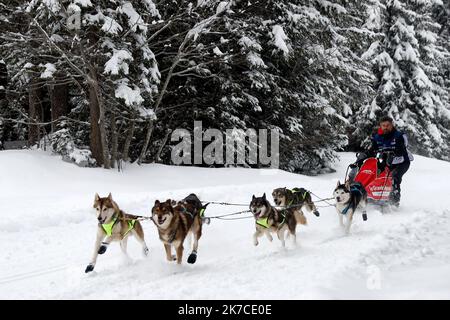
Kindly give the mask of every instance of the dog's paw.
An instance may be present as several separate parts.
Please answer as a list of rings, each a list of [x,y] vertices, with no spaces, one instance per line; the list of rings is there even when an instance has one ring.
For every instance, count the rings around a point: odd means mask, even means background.
[[[149,254],[149,250],[146,246],[143,250],[143,254],[144,256],[148,256]]]
[[[254,246],[258,246],[259,242],[256,240],[254,240]]]
[[[187,261],[189,264],[193,264],[195,263],[197,258],[197,254],[195,253],[191,253],[188,258]]]
[[[316,216],[319,217],[320,215],[319,211],[317,210],[316,210],[312,213]]]
[[[104,254],[106,252],[107,248],[107,247],[106,245],[102,245],[102,247],[101,245],[98,251],[98,254]]]
[[[363,213],[362,215],[363,221],[367,221],[367,213]]]
[[[90,264],[86,267],[85,272],[86,273],[88,273],[94,270],[94,265],[92,264]]]
[[[176,255],[170,255],[172,256],[168,256],[167,259],[169,261],[176,261],[177,260]]]

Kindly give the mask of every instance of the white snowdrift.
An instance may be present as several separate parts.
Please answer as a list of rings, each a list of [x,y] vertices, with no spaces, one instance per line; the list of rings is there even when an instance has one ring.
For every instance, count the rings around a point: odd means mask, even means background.
[[[296,248],[288,240],[288,248],[284,251],[276,238],[271,244],[265,238],[254,248],[251,237],[254,229],[252,220],[223,221],[215,220],[205,226],[196,264],[178,266],[165,261],[163,247],[157,236],[156,228],[148,221],[143,223],[151,255],[145,259],[140,255],[140,247],[133,238],[129,242],[131,262],[123,260],[117,244],[113,244],[105,255],[100,256],[95,271],[87,276],[84,271],[93,250],[96,222],[92,207],[95,191],[105,196],[109,191],[124,210],[131,213],[148,215],[155,199],[181,198],[194,191],[205,200],[248,203],[253,195],[270,194],[273,188],[303,186],[323,197],[330,196],[337,180],[343,177],[346,165],[355,159],[353,154],[343,153],[336,173],[313,177],[292,174],[277,170],[225,169],[207,169],[158,165],[126,166],[124,172],[77,167],[40,151],[1,151],[0,159],[0,299],[50,298],[63,299],[153,299],[256,299],[425,298],[450,298],[450,199],[447,186],[450,179],[450,163],[425,158],[417,156],[404,180],[402,206],[398,212],[383,215],[375,209],[369,210],[369,219],[366,223],[357,215],[351,236],[343,236],[337,226],[337,217],[333,208],[321,208],[321,216],[308,215],[308,227],[299,226],[297,233],[299,244]],[[209,216],[247,208],[210,206],[205,213]]]

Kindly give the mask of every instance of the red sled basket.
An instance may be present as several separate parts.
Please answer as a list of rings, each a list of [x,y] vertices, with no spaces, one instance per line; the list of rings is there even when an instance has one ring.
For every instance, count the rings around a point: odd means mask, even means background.
[[[392,179],[389,168],[386,166],[380,166],[377,158],[367,158],[364,162],[356,176],[354,181],[359,182],[363,185],[367,193],[368,199],[374,202],[379,202],[381,203],[389,201],[389,195],[392,190]],[[381,171],[380,167],[384,167],[384,170]]]

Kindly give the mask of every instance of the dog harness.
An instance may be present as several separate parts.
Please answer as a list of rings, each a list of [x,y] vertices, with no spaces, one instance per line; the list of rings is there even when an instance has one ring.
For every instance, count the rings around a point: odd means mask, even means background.
[[[256,223],[261,226],[265,228],[269,228],[269,217],[264,217],[266,218],[261,218],[256,220]],[[280,213],[283,218],[283,219],[280,224],[279,229],[284,224],[286,220],[286,216],[284,212],[280,211]]]
[[[172,233],[167,241],[170,245],[174,240],[176,236],[176,234],[178,230],[176,228]]]
[[[256,221],[257,224],[265,228],[269,228],[268,217],[264,218],[261,218],[257,220]]]
[[[115,216],[111,222],[107,224],[101,224],[102,229],[104,230],[107,236],[111,236],[112,235],[112,231],[117,221],[118,221],[117,216]],[[127,230],[122,237],[125,237],[134,227],[137,220],[135,219],[133,220],[127,220],[128,228]]]
[[[295,188],[291,190],[289,190],[293,193],[297,193],[301,192],[301,190],[296,188]],[[303,200],[304,200],[306,196],[308,191],[305,191],[303,194]],[[288,203],[288,207],[289,206],[293,203],[294,199],[293,199]]]
[[[283,218],[283,220],[280,225],[281,226],[285,223],[287,211],[287,209],[282,209],[280,212]],[[293,188],[295,189],[289,190],[293,193],[297,193],[301,192],[301,189]],[[305,190],[302,197],[303,197],[303,201],[304,200],[308,192],[308,191]],[[292,200],[288,203],[287,207],[291,206],[294,200],[295,199],[290,199]]]
[[[350,202],[341,212],[341,214],[346,215],[352,204],[352,202]]]
[[[192,213],[185,208],[187,207],[182,206],[182,212],[189,215],[193,219],[194,217],[193,213]]]
[[[362,192],[361,187],[359,184],[355,184],[350,186],[350,193],[359,193],[362,198],[363,195],[363,190]],[[341,211],[341,214],[345,215],[352,206],[353,204],[353,207],[356,207],[356,203],[353,202],[355,201],[350,201],[348,205]]]
[[[201,219],[206,221],[210,218],[205,218],[205,212],[206,208],[209,203],[199,209],[198,213]],[[190,218],[194,218],[194,214],[190,212],[183,206],[182,212],[185,213],[189,214],[192,217]],[[208,224],[210,223],[208,222],[207,222]]]

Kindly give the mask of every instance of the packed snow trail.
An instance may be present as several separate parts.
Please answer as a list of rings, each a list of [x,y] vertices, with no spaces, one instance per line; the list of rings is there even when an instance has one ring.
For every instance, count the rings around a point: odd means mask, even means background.
[[[155,226],[148,220],[143,225],[150,254],[148,258],[142,258],[140,247],[133,237],[129,241],[130,262],[122,256],[118,243],[113,243],[104,255],[99,256],[95,271],[85,275],[84,270],[92,254],[96,229],[96,220],[92,207],[95,191],[104,197],[109,192],[124,211],[148,216],[155,200],[180,199],[194,191],[202,199],[222,202],[249,203],[253,194],[258,196],[265,192],[269,198],[275,187],[305,187],[321,197],[330,197],[338,179],[343,179],[347,164],[354,160],[354,154],[342,153],[335,173],[312,177],[287,173],[279,170],[261,170],[237,168],[214,169],[157,165],[126,166],[123,173],[112,170],[79,168],[46,153],[37,151],[1,151],[0,159],[0,299],[49,298],[66,299],[288,299],[383,298],[450,298],[450,199],[447,188],[450,177],[450,163],[417,156],[403,182],[401,207],[398,211],[383,215],[373,207],[368,210],[369,221],[363,222],[360,214],[355,217],[350,236],[344,236],[338,226],[337,215],[333,207],[320,209],[320,218],[308,213],[308,226],[297,226],[297,247],[288,240],[286,250],[275,237],[272,244],[264,237],[256,248],[252,242],[254,223],[252,219],[225,221],[215,219],[203,228],[196,265],[186,264],[188,246],[186,242],[183,266],[166,262],[163,246],[159,240]],[[247,209],[238,207],[211,205],[206,210],[207,217]]]

